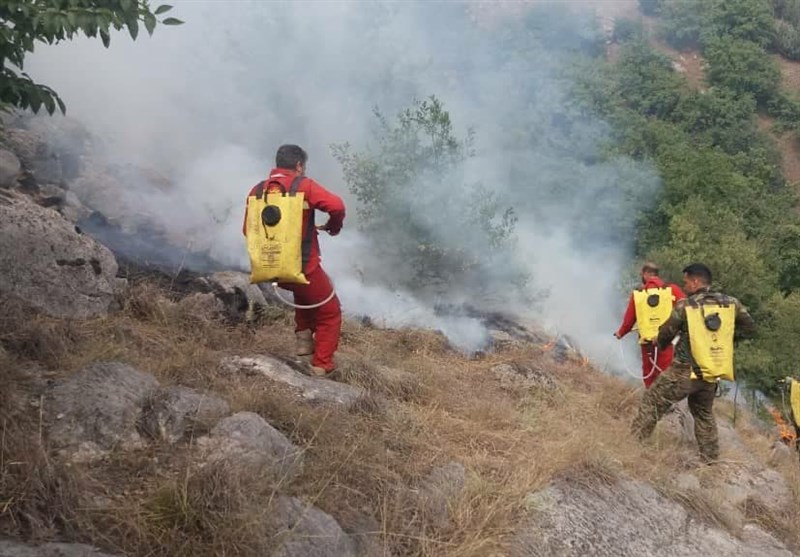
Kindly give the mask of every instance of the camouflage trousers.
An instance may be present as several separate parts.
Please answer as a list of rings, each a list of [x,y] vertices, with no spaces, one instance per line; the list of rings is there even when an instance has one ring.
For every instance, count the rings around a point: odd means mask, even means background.
[[[690,379],[691,370],[688,364],[676,363],[660,375],[651,388],[645,391],[639,407],[638,413],[632,424],[632,432],[642,441],[651,435],[659,419],[668,413],[673,405],[688,397],[688,407],[694,419],[695,434],[701,455],[706,462],[716,460],[719,455],[718,431],[712,410],[715,396],[716,384],[697,379]]]

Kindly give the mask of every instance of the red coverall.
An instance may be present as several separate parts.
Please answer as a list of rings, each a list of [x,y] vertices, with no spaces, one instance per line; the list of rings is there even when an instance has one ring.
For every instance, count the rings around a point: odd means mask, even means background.
[[[672,362],[674,349],[672,344],[665,349],[658,351],[656,359],[656,365],[658,369],[653,370],[652,355],[651,351],[652,347],[648,344],[641,344],[643,380],[646,388],[649,388],[662,371],[666,370]],[[636,322],[636,315],[633,294],[631,294],[627,308],[621,325],[616,334],[620,339],[631,331],[633,326]],[[666,284],[658,277],[651,277],[641,289],[658,288],[663,288]],[[676,301],[686,297],[682,290],[676,284],[669,284],[673,294],[673,306]]]
[[[315,351],[310,364],[330,372],[335,368],[334,355],[338,347],[342,321],[341,307],[338,297],[334,296],[330,301],[316,309],[295,309],[296,332],[311,330],[315,339]],[[310,284],[279,284],[280,287],[293,292],[295,305],[312,305],[322,302],[332,293],[333,286],[328,276],[320,265],[320,250],[317,231],[314,227],[309,258],[304,267],[304,273]],[[307,233],[308,219],[312,218],[312,211],[319,210],[327,213],[330,217],[324,229],[334,236],[340,232],[345,216],[345,207],[341,198],[330,192],[314,180],[305,177],[299,186],[298,191],[303,192],[309,208],[304,210],[302,227],[304,238]],[[267,182],[278,181],[288,191],[297,172],[288,169],[276,168],[271,171]],[[245,223],[243,231],[246,236],[246,227],[247,215],[245,210]],[[251,191],[249,195],[253,195],[257,185]]]

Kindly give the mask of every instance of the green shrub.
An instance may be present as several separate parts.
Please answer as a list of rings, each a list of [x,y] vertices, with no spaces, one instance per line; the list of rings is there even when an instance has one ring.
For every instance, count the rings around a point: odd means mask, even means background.
[[[627,18],[622,18],[615,21],[613,36],[614,40],[619,43],[626,42],[632,40],[642,40],[645,36],[645,32],[644,27],[641,21]]]
[[[764,105],[776,96],[781,78],[780,70],[776,63],[767,55],[763,48],[752,42],[728,37],[717,37],[709,41],[705,53],[709,68],[707,76],[709,83],[715,86],[727,88],[734,93],[752,95],[759,105]]]
[[[775,38],[773,44],[773,49],[778,53],[791,60],[800,60],[800,29],[787,21],[779,20],[776,24]]]

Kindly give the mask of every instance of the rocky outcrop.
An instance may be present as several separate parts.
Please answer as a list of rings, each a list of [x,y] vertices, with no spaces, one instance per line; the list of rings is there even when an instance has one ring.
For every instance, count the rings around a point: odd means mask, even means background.
[[[528,498],[529,518],[516,537],[513,554],[518,557],[541,556],[579,556],[616,557],[620,555],[656,555],[666,557],[696,555],[725,555],[729,557],[747,557],[755,555],[767,557],[788,557],[793,554],[778,540],[753,525],[745,525],[738,538],[722,528],[713,525],[703,517],[690,514],[683,506],[664,497],[650,486],[637,481],[626,479],[613,484],[563,481],[555,483]]]
[[[202,438],[198,441],[203,461],[207,463],[223,464],[242,473],[255,473],[267,467],[275,477],[283,477],[293,474],[299,466],[302,453],[287,438],[258,415],[251,412],[239,412],[221,421],[213,428],[208,437]]]
[[[275,305],[268,302],[259,286],[250,283],[249,275],[240,272],[230,271],[223,271],[196,279],[196,287],[212,294],[222,303],[225,315],[230,321],[237,322],[245,321],[249,322],[257,320],[267,307]]]
[[[54,385],[48,393],[45,405],[49,426],[48,430],[50,443],[53,447],[72,453],[77,460],[90,460],[115,447],[129,448],[140,446],[142,441],[137,429],[143,406],[158,386],[156,379],[151,375],[121,363],[105,363],[91,365],[73,376]]]
[[[14,186],[22,170],[21,163],[15,154],[5,149],[0,149],[0,188],[5,188]]]
[[[57,543],[48,543],[40,545],[30,545],[12,541],[0,540],[0,557],[114,557],[90,546],[81,544]]]
[[[251,375],[261,375],[272,381],[286,385],[296,392],[304,399],[311,402],[328,403],[351,407],[366,395],[366,391],[360,388],[322,378],[315,378],[304,375],[278,359],[268,356],[255,355],[247,357],[231,357],[223,361],[223,368],[235,373],[243,373]]]
[[[116,277],[118,266],[113,254],[106,248],[78,231],[75,226],[53,210],[39,206],[22,194],[0,191],[0,299],[12,300],[51,316],[63,318],[86,318],[107,314],[122,283]]]
[[[340,526],[331,516],[297,498],[279,497],[273,505],[268,522],[268,527],[273,537],[273,555],[277,557],[359,557],[358,545]]]
[[[203,394],[187,387],[179,386],[173,386],[159,389],[146,402],[141,420],[141,430],[150,438],[164,441],[173,444],[185,439],[196,437],[208,432],[219,420],[230,413],[230,408],[227,402],[211,394]]]
[[[454,461],[433,469],[420,486],[419,490],[420,506],[423,510],[427,521],[437,528],[442,529],[447,527],[451,522],[451,509],[463,492],[466,482],[466,472],[464,466]]]
[[[552,391],[557,390],[558,385],[554,377],[550,373],[540,366],[529,363],[512,362],[497,365],[491,368],[492,373],[498,378],[502,386],[508,388],[519,387],[533,389],[540,389],[546,391]]]

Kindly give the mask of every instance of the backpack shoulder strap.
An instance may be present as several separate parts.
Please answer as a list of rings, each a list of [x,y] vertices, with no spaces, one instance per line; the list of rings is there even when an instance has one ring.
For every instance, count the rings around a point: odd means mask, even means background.
[[[262,181],[255,186],[253,190],[253,196],[256,197],[260,197],[263,195],[265,187],[266,181]]]
[[[298,175],[293,180],[289,189],[289,195],[293,196],[296,195],[300,185],[306,176]]]

